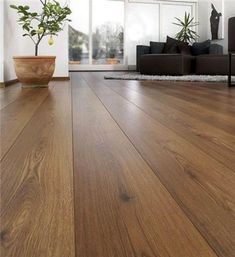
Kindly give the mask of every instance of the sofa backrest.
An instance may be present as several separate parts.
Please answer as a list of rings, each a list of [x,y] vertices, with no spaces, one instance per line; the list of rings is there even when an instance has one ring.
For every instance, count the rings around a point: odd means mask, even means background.
[[[229,19],[228,24],[228,51],[231,52],[235,52],[235,17],[233,17]]]
[[[150,53],[153,54],[160,54],[162,53],[166,43],[162,42],[156,42],[150,41]]]

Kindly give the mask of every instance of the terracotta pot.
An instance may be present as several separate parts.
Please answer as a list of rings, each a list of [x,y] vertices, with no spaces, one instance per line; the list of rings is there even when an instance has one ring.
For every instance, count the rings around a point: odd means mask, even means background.
[[[74,65],[75,64],[76,65],[80,65],[81,63],[81,61],[69,61],[69,64]]]
[[[119,63],[119,60],[115,58],[107,58],[106,60],[107,64],[114,65]]]
[[[52,78],[55,68],[55,61],[56,57],[54,56],[15,56],[17,57],[13,57],[15,69],[16,74],[18,79],[22,84],[23,87],[47,87],[49,82]]]

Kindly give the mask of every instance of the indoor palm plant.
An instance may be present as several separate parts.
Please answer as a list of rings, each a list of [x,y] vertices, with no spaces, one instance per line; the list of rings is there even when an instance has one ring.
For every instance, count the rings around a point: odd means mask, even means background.
[[[182,20],[178,18],[174,18],[179,22],[177,23],[173,23],[173,24],[181,27],[181,29],[176,35],[176,39],[178,39],[180,41],[190,43],[194,41],[199,37],[195,30],[192,29],[200,24],[198,22],[194,22],[194,18],[192,17],[190,17],[190,13],[186,13],[185,11],[185,15],[183,20]]]
[[[70,20],[66,17],[72,13],[68,6],[63,6],[58,2],[54,0],[39,0],[41,5],[41,13],[31,11],[29,5],[22,6],[10,5],[10,7],[16,10],[19,15],[18,23],[21,25],[24,32],[23,36],[31,39],[35,47],[35,56],[25,56],[13,57],[14,61],[16,74],[19,80],[23,85],[32,86],[47,86],[53,75],[55,67],[55,56],[38,56],[39,46],[42,41],[45,37],[49,37],[48,44],[51,45],[54,43],[53,36],[57,36],[59,32],[63,30],[64,23]]]

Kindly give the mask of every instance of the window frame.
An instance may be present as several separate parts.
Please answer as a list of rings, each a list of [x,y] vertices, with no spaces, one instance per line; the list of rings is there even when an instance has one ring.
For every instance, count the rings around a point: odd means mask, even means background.
[[[126,50],[126,35],[125,37],[126,31],[126,0],[121,0],[124,4],[124,11],[123,9],[124,15],[124,19],[123,23],[124,27],[124,37],[123,46],[124,50],[123,63],[121,64],[109,65],[111,64],[93,64],[92,61],[93,46],[92,43],[93,23],[93,0],[89,0],[89,64],[70,64],[69,62],[69,70],[72,71],[85,71],[89,70],[93,71],[106,70],[128,70]],[[70,0],[71,3],[72,0]],[[69,41],[69,36],[68,39]]]

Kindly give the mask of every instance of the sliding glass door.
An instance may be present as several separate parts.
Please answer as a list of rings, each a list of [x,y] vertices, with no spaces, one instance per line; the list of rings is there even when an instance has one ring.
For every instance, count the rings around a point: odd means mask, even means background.
[[[125,67],[124,56],[124,0],[70,0],[70,5],[72,12],[72,21],[69,26],[69,55],[70,69],[74,70],[91,69],[119,69]]]
[[[70,0],[70,5],[72,12],[72,18],[71,16],[72,21],[69,25],[69,58],[70,64],[89,64],[89,54],[90,50],[89,43],[89,0]]]

